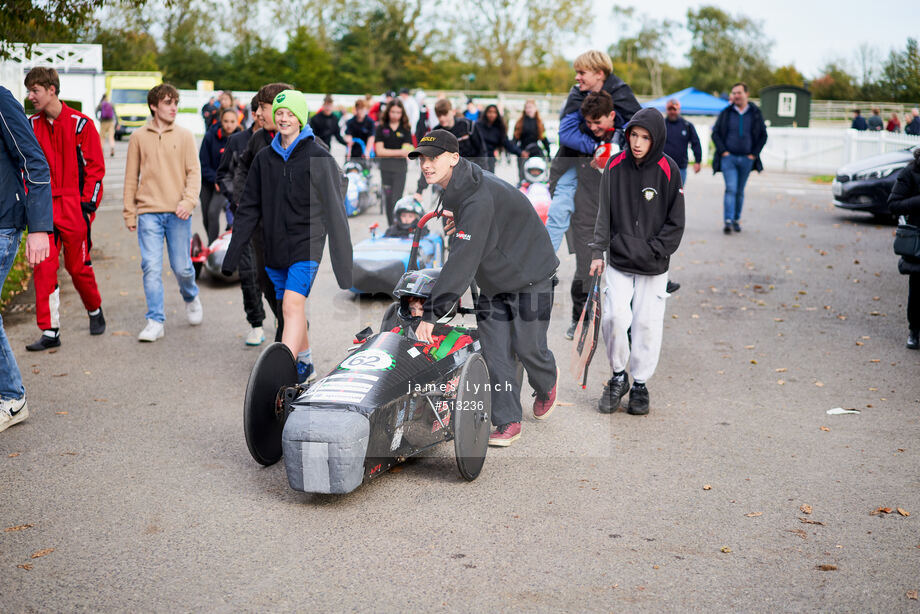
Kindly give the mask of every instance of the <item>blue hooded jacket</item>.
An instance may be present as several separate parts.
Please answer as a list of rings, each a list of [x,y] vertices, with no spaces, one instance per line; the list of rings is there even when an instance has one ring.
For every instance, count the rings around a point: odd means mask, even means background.
[[[53,232],[52,199],[49,166],[22,107],[7,88],[0,86],[0,228],[12,228],[21,230],[27,227],[30,232]]]
[[[281,135],[279,131],[272,140],[271,145],[272,149],[282,157],[286,163],[299,142],[307,138],[313,137],[314,133],[312,129],[309,125],[306,125],[294,141],[290,145],[286,150],[281,143]]]

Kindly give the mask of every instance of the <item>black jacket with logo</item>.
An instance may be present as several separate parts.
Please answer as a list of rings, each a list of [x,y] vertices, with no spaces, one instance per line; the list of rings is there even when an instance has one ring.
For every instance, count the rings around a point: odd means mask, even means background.
[[[618,270],[628,273],[646,275],[657,275],[668,271],[670,256],[677,250],[683,233],[685,220],[683,191],[678,167],[673,160],[663,153],[667,130],[661,112],[649,107],[640,111],[633,116],[628,127],[639,126],[649,131],[652,140],[651,149],[641,162],[637,162],[628,146],[623,152],[609,161],[601,179],[600,200],[594,234],[594,240],[591,244],[593,259],[600,259],[607,250],[609,264]]]
[[[457,231],[452,238],[450,254],[425,306],[424,320],[433,322],[445,314],[470,285],[474,278],[484,294],[489,296],[522,291],[533,284],[551,278],[559,264],[547,232],[530,201],[515,187],[461,157],[444,192],[442,202],[445,209],[453,213]]]
[[[252,162],[234,222],[234,231],[221,270],[232,272],[237,267],[243,246],[247,244],[258,223],[262,222],[266,267],[285,268],[298,261],[321,261],[328,233],[333,270],[339,286],[345,290],[352,287],[352,249],[349,228],[343,204],[345,183],[344,174],[327,150],[317,143],[312,136],[296,144],[287,161],[270,146],[262,149]]]

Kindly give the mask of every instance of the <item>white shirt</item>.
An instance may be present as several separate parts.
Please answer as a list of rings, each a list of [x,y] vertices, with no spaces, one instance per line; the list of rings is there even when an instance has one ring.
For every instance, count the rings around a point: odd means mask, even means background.
[[[399,99],[402,103],[410,124],[410,130],[414,133],[417,124],[420,116],[420,109],[418,104],[414,98],[410,95],[405,97],[399,96]]]

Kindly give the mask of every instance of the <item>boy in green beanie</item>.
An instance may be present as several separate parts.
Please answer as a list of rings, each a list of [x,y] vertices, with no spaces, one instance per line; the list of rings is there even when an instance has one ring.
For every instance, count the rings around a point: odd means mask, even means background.
[[[254,158],[238,208],[231,241],[222,265],[223,272],[228,275],[236,269],[243,246],[247,244],[258,223],[262,221],[266,270],[276,289],[276,297],[281,303],[285,325],[281,340],[296,358],[300,382],[311,380],[315,374],[308,337],[305,305],[322,257],[328,233],[333,268],[338,285],[344,290],[352,287],[352,250],[349,228],[344,208],[345,176],[327,150],[317,143],[312,130],[306,123],[308,111],[304,94],[295,90],[284,90],[275,97],[272,108],[273,118],[278,130],[270,146],[263,149]]]

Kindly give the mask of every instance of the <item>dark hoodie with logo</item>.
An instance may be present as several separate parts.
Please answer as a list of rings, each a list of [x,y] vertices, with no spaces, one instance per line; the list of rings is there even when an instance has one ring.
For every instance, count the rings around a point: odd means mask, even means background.
[[[530,201],[515,187],[461,157],[444,192],[442,202],[445,209],[453,213],[457,231],[452,238],[450,254],[424,308],[423,320],[433,322],[444,315],[475,279],[484,295],[493,296],[503,293],[525,292],[533,284],[549,279],[553,275],[559,264],[546,230]]]
[[[685,219],[683,191],[678,167],[672,159],[663,153],[666,137],[666,127],[661,113],[657,109],[649,108],[637,112],[626,127],[627,141],[630,128],[638,126],[649,131],[652,142],[649,154],[637,162],[628,146],[623,152],[609,161],[601,180],[599,209],[594,232],[594,241],[590,244],[593,259],[600,259],[606,250],[608,264],[625,273],[645,275],[658,275],[668,270],[670,257],[677,250],[683,234]]]

